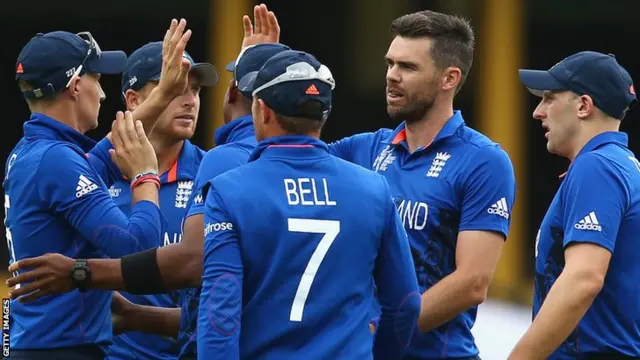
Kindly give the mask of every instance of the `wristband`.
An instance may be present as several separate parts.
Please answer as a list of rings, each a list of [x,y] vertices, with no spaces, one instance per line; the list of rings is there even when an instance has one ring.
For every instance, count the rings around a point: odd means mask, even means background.
[[[169,291],[164,284],[156,258],[157,248],[153,248],[148,250],[128,255],[121,258],[121,266],[122,276],[126,291],[132,294],[161,294]]]
[[[160,179],[156,174],[152,173],[142,173],[137,175],[131,183],[131,188],[132,190],[139,185],[146,182],[153,182],[157,187],[159,189],[161,184]]]

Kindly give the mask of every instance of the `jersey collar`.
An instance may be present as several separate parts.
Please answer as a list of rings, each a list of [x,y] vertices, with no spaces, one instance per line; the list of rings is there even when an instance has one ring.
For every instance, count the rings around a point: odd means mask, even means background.
[[[195,167],[198,148],[186,139],[177,159],[169,170],[160,176],[161,183],[164,184],[182,180],[193,180],[195,177],[198,169],[196,165]]]
[[[628,136],[626,133],[617,131],[612,131],[610,132],[604,132],[597,135],[587,142],[580,151],[569,166],[569,170],[572,163],[581,155],[592,151],[606,144],[613,143],[624,147],[628,147]],[[567,175],[568,171],[558,176],[561,180]]]
[[[233,120],[217,129],[214,134],[214,139],[216,146],[238,141],[251,136],[255,136],[253,125],[252,115],[248,115]]]
[[[259,142],[249,158],[249,162],[256,160],[260,157],[268,154],[278,156],[289,155],[299,157],[324,155],[328,154],[328,148],[327,144],[320,140],[309,136],[277,136]]]
[[[460,110],[456,110],[451,118],[449,118],[443,127],[431,143],[427,147],[434,143],[447,138],[455,134],[459,127],[465,124],[465,123]],[[406,123],[402,122],[387,139],[383,140],[383,143],[391,145],[398,145],[402,146],[406,149],[408,149],[406,142]]]
[[[88,152],[96,145],[96,141],[79,132],[67,125],[46,115],[39,113],[33,113],[28,121],[23,126],[23,130],[25,138],[37,138],[64,141],[66,141],[74,144],[81,148],[84,152]]]

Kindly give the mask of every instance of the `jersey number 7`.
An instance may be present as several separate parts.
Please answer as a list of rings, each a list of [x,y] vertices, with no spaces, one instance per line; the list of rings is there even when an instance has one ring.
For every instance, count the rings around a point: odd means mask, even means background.
[[[335,220],[320,220],[310,219],[288,218],[288,230],[292,232],[313,233],[324,234],[313,253],[303,273],[294,298],[290,314],[290,321],[294,321],[298,322],[302,321],[304,307],[316,274],[324,258],[340,231],[340,222]]]

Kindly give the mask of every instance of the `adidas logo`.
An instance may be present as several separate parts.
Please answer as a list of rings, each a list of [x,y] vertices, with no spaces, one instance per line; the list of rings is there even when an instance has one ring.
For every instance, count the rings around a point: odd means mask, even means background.
[[[83,175],[80,175],[76,189],[76,195],[75,193],[76,198],[79,198],[97,189],[98,187],[97,185],[92,182],[87,178]]]
[[[506,219],[509,219],[508,207],[506,202],[506,198],[504,197],[503,197],[489,208],[487,211],[489,214],[493,214],[498,215]]]
[[[582,230],[602,231],[602,227],[599,223],[595,213],[596,212],[592,211],[586,216],[573,226],[577,229]]]
[[[198,193],[194,198],[194,203],[197,204],[202,204],[203,200],[202,194]]]
[[[307,89],[305,92],[305,94],[310,95],[318,95],[320,94],[317,88],[314,84],[311,84]]]

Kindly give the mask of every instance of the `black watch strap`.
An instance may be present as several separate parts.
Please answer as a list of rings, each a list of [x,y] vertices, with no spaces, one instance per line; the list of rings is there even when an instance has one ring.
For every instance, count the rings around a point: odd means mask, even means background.
[[[73,283],[76,288],[81,292],[85,292],[89,287],[91,280],[91,273],[86,259],[76,259],[75,263],[70,275]]]

